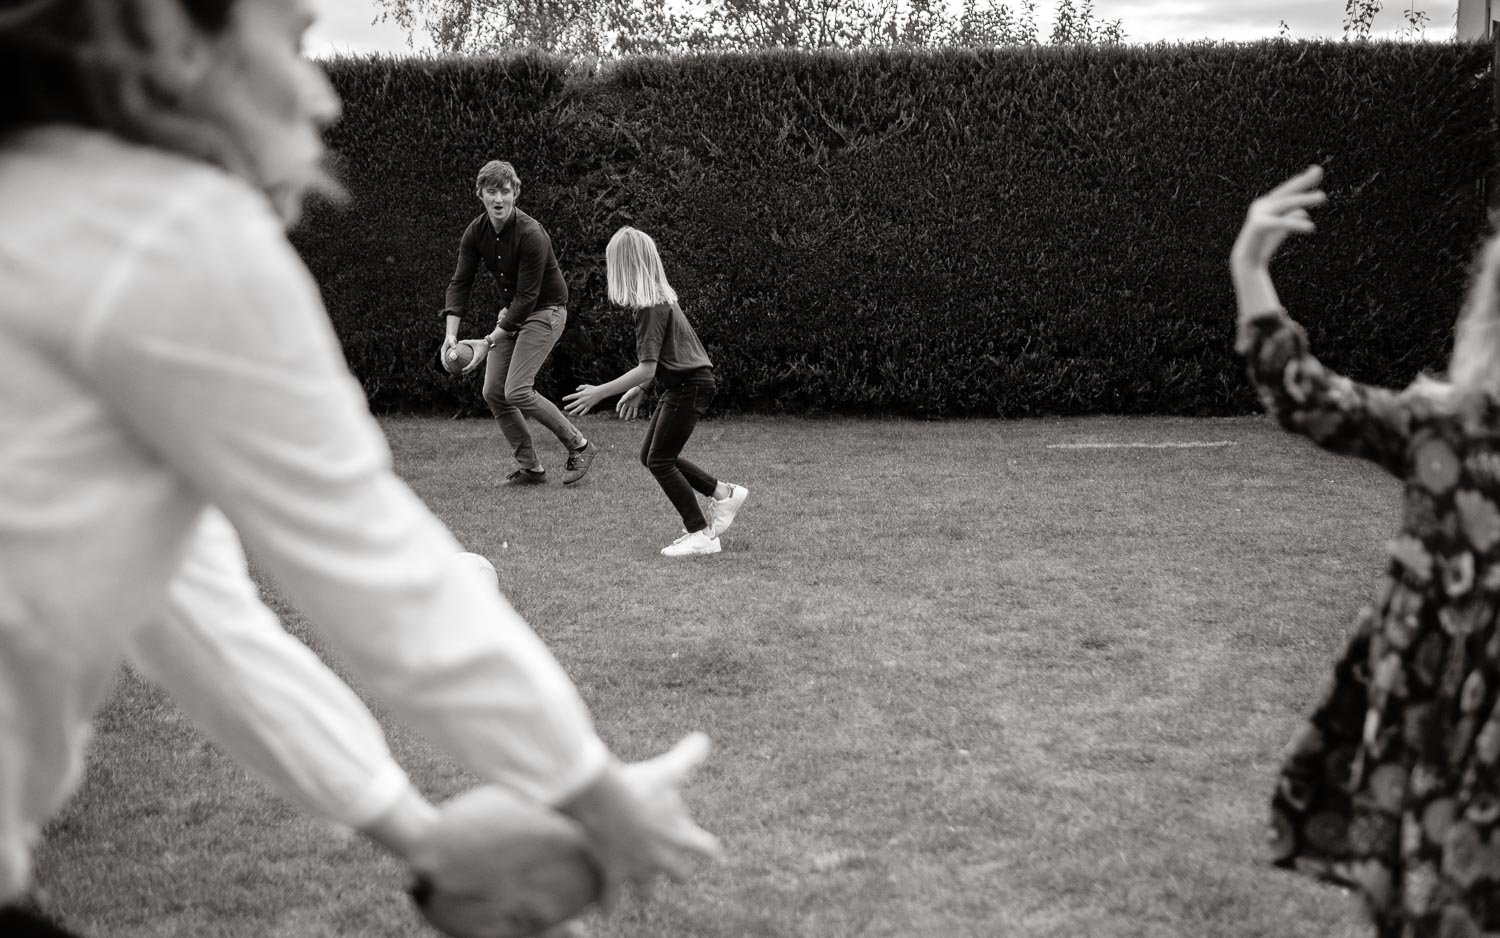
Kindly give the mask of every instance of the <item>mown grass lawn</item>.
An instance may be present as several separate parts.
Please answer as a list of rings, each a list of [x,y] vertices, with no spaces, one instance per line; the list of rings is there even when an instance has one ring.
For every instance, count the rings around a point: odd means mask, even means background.
[[[496,489],[510,463],[489,421],[387,420],[398,469],[471,548],[495,560],[506,593],[576,677],[608,742],[626,758],[649,756],[692,728],[708,731],[717,747],[688,793],[698,816],[727,843],[728,860],[590,926],[596,938],[748,938],[752,936],[1174,936],[1334,938],[1366,934],[1352,898],[1260,865],[1261,822],[1279,754],[1373,582],[1398,518],[1398,484],[1373,467],[1325,454],[1261,418],[913,422],[728,418],[701,424],[686,455],[754,492],[718,556],[670,561],[657,552],[677,534],[678,519],[636,457],[643,425],[592,416],[582,426],[606,450],[583,485]],[[46,834],[38,872],[48,908],[94,937],[428,935],[401,893],[406,874],[394,860],[287,807],[206,742],[162,694],[127,674],[99,721],[86,787]],[[399,759],[435,799],[475,781],[375,706]],[[288,627],[323,651],[300,617],[285,609]]]

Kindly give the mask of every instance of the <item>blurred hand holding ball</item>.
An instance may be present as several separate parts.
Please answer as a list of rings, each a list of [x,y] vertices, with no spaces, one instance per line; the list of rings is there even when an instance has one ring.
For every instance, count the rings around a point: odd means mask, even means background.
[[[428,922],[454,938],[521,938],[536,935],[580,913],[601,895],[603,882],[582,828],[566,816],[494,785],[477,787],[445,803],[422,848],[411,859],[416,879],[411,891],[414,902]]]

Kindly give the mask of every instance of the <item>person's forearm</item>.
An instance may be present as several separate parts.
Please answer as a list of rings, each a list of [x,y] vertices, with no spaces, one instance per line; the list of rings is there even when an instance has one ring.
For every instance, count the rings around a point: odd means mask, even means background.
[[[384,484],[344,497],[325,491],[321,495],[341,517],[379,517],[377,524],[349,525],[341,537],[331,541],[302,530],[260,526],[250,544],[284,544],[288,549],[264,562],[268,571],[337,644],[366,687],[421,734],[483,776],[545,803],[572,793],[592,778],[607,757],[578,692],[549,650],[489,582],[458,573],[439,558],[452,556],[459,548],[430,518],[411,492],[389,477]]]
[[[1231,257],[1231,272],[1237,299],[1239,318],[1243,321],[1268,313],[1279,312],[1282,308],[1268,268],[1263,265],[1250,262],[1236,256]]]
[[[445,293],[444,309],[461,317],[466,310],[479,264],[478,250],[467,230],[460,242],[457,264]]]
[[[540,297],[546,266],[546,256],[550,247],[527,236],[519,247],[515,290],[508,303],[508,310],[501,326],[512,331],[518,330],[535,310]]]
[[[650,380],[655,370],[655,362],[639,364],[630,371],[599,387],[600,398],[621,394]]]
[[[413,788],[408,788],[386,811],[359,829],[360,833],[401,859],[411,861],[429,835],[438,815],[437,809]]]
[[[502,308],[498,316],[496,326],[485,336],[488,346],[493,347],[504,335],[514,335],[518,329],[507,325],[506,318],[509,308]]]
[[[496,329],[512,332],[518,331],[524,324],[526,320],[535,310],[539,292],[539,284],[528,290],[518,289],[509,302],[502,314]]]
[[[445,333],[448,338],[452,339],[456,339],[461,321],[461,316],[450,313],[445,317]]]
[[[580,695],[549,650],[489,582],[449,569],[460,545],[391,468],[390,450],[339,352],[338,340],[318,300],[315,284],[290,248],[241,243],[260,229],[234,227],[228,232],[208,228],[227,245],[221,256],[234,257],[233,282],[262,286],[254,307],[266,329],[243,331],[235,318],[198,316],[190,294],[166,278],[136,284],[81,346],[80,358],[136,438],[206,500],[220,506],[287,598],[322,630],[370,691],[418,732],[481,775],[541,802],[576,793],[608,758]]]
[[[206,509],[196,525],[179,569],[170,586],[166,610],[134,636],[126,654],[139,673],[169,691],[181,709],[246,768],[313,813],[348,827],[361,828],[390,811],[394,803],[411,797],[411,782],[390,754],[381,727],[352,690],[337,678],[306,645],[289,635],[261,601],[233,529],[219,511]]]

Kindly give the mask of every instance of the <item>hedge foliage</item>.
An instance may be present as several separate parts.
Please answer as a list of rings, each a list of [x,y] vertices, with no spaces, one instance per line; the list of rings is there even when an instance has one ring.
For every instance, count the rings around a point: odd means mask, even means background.
[[[1234,310],[1225,259],[1250,199],[1314,161],[1328,168],[1317,236],[1288,242],[1274,270],[1283,301],[1309,329],[1320,359],[1362,381],[1403,386],[1421,369],[1441,370],[1471,255],[1484,231],[1484,181],[1496,164],[1489,47],[1475,44],[1267,43],[1241,45],[799,53],[627,59],[598,69],[539,54],[481,58],[341,58],[325,63],[346,104],[331,141],[352,194],[346,207],[314,210],[294,238],[318,279],[351,363],[377,411],[479,412],[477,381],[450,379],[434,367],[442,301],[461,230],[479,211],[471,180],[486,159],[509,159],[524,180],[519,205],[547,226],[572,290],[569,330],[538,386],[555,398],[580,381],[606,381],[634,364],[631,319],[605,299],[603,246],[623,223],[650,232],[721,377],[720,410],[1011,416],[1096,413],[1231,414],[1256,408],[1232,349]],[[481,335],[493,324],[495,293],[482,274],[464,334]]]

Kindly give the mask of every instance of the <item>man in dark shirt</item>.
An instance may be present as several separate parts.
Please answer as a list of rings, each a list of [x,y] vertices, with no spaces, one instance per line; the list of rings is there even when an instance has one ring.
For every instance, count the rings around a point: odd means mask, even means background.
[[[447,289],[444,311],[446,330],[440,355],[445,357],[455,343],[479,267],[487,268],[500,286],[503,306],[496,325],[463,373],[486,366],[482,395],[512,448],[519,467],[506,478],[507,485],[544,484],[547,476],[534,448],[526,417],[532,417],[554,435],[568,450],[563,482],[571,485],[586,475],[597,450],[554,404],[534,390],[535,376],[563,332],[567,317],[568,290],[546,231],[537,221],[515,207],[521,183],[510,163],[490,160],[477,175],[476,194],[486,210],[466,227],[460,242],[457,266]]]

